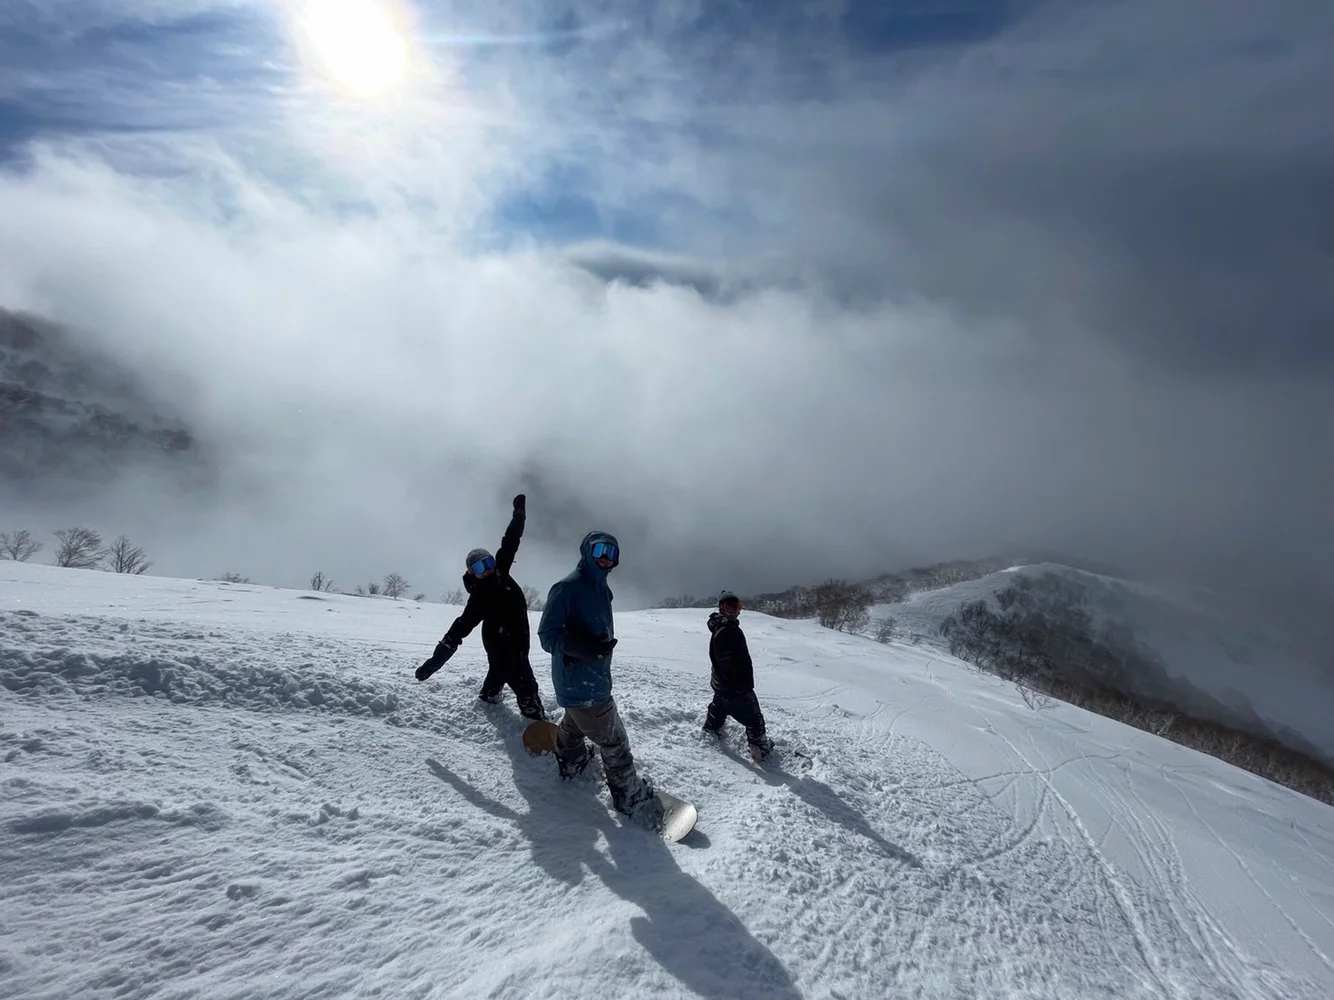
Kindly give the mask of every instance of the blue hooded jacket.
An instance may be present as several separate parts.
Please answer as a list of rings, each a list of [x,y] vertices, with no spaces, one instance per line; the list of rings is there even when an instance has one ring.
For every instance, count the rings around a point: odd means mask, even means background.
[[[576,569],[551,587],[538,629],[540,646],[552,655],[552,679],[558,705],[564,708],[584,708],[609,701],[612,691],[610,642],[614,639],[612,605],[613,595],[607,583],[608,570],[598,566],[591,555],[592,545],[599,540],[617,544],[615,537],[605,532],[593,531],[584,538],[580,547],[581,557]]]

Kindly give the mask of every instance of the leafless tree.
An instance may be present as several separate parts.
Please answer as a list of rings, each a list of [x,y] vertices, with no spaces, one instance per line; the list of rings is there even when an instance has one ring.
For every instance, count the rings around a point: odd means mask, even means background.
[[[811,618],[817,615],[816,591],[809,587],[797,586],[781,592],[764,593],[745,598],[745,604],[750,610],[784,618],[795,619]]]
[[[248,584],[253,582],[249,578],[233,572],[225,572],[218,579],[222,582],[244,584]]]
[[[142,547],[136,546],[124,535],[120,535],[113,543],[101,552],[101,557],[107,569],[117,573],[137,575],[143,574],[152,564]]]
[[[1041,711],[1052,707],[1053,701],[1051,697],[1020,678],[1014,683],[1026,704],[1032,711]]]
[[[56,530],[54,533],[59,542],[55,555],[55,565],[60,567],[92,569],[98,565],[102,544],[101,536],[97,531],[82,527]]]
[[[385,577],[383,583],[383,591],[386,596],[397,599],[408,591],[410,587],[409,582],[400,574],[396,572],[392,572]]]
[[[875,639],[881,643],[888,643],[894,638],[897,628],[897,619],[893,617],[886,617],[878,622],[876,626]]]
[[[413,600],[416,602],[422,602],[426,600],[426,593],[419,593],[414,595]]]
[[[377,596],[382,592],[381,584],[373,581],[368,583],[366,588],[367,592],[370,596]]]
[[[445,605],[463,606],[467,600],[466,596],[461,588],[456,588],[444,594],[442,600]]]
[[[311,577],[309,585],[310,589],[321,592],[328,592],[332,591],[334,584],[333,580],[321,571],[316,571]]]
[[[872,596],[865,588],[839,580],[830,579],[814,589],[815,606],[820,625],[850,633],[862,632],[869,625]]]
[[[0,559],[5,559],[21,562],[25,562],[43,548],[43,544],[33,539],[30,531],[25,529],[9,533],[0,533]]]
[[[524,586],[522,592],[526,601],[526,607],[528,611],[539,612],[544,610],[545,606],[545,601],[534,587],[530,586]]]

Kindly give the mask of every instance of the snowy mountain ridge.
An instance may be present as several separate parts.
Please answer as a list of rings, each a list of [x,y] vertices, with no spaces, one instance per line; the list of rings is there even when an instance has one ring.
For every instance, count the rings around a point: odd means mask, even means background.
[[[844,635],[807,623],[743,614],[772,735],[813,755],[809,773],[746,763],[735,727],[722,748],[697,731],[708,696],[707,631],[697,610],[619,613],[615,688],[639,765],[656,783],[698,804],[698,831],[676,846],[618,822],[599,778],[562,785],[551,761],[527,756],[513,703],[482,709],[474,698],[485,665],[475,637],[426,685],[410,675],[458,609],[428,604],[2,563],[0,567],[0,860],[6,904],[0,926],[0,992],[25,998],[190,996],[645,997],[1127,997],[1324,998],[1334,991],[1334,809],[1208,757],[1066,705],[1034,714],[1007,683],[971,670],[939,650]],[[551,708],[549,676],[537,653],[538,678]]]
[[[133,373],[90,350],[58,325],[0,308],[0,474],[12,483],[47,493],[66,481],[74,482],[75,492],[111,479],[130,462],[152,462],[163,469],[198,460],[199,444],[182,421],[166,414]]]
[[[937,590],[910,594],[904,603],[877,606],[876,619],[894,618],[901,633],[918,635],[940,648],[949,646],[940,625],[968,602],[983,601],[997,610],[1005,592],[1021,577],[1047,593],[1052,608],[1075,607],[1087,612],[1096,628],[1116,634],[1143,653],[1137,660],[1147,669],[1130,678],[1143,696],[1169,702],[1197,717],[1265,736],[1334,765],[1334,657],[1334,620],[1317,600],[1302,605],[1290,597],[1261,604],[1257,594],[1136,581],[1046,563],[1016,567]]]

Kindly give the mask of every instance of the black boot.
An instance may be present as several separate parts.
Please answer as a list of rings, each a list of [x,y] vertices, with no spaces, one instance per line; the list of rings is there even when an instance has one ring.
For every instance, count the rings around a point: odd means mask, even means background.
[[[642,827],[652,830],[661,830],[665,812],[662,803],[656,796],[651,783],[640,777],[637,784],[627,788],[611,788],[613,807]]]
[[[774,746],[774,741],[766,736],[755,739],[748,739],[748,749],[753,760],[758,763],[764,760],[773,752]]]
[[[592,759],[592,754],[586,745],[579,757],[569,762],[557,755],[557,761],[560,777],[567,781],[578,778],[586,768]]]
[[[521,715],[526,718],[535,721],[547,721],[547,715],[543,706],[540,700],[534,699],[532,700],[520,702],[519,706]]]

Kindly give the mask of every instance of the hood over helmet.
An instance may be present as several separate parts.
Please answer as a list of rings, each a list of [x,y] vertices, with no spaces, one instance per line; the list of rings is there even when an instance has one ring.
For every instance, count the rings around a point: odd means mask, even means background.
[[[600,541],[607,542],[617,547],[618,555],[611,568],[616,568],[619,564],[619,544],[615,536],[607,532],[601,531],[592,531],[587,534],[581,542],[580,551],[580,570],[590,570],[605,574],[609,570],[603,570],[592,557],[592,548],[595,543]]]

